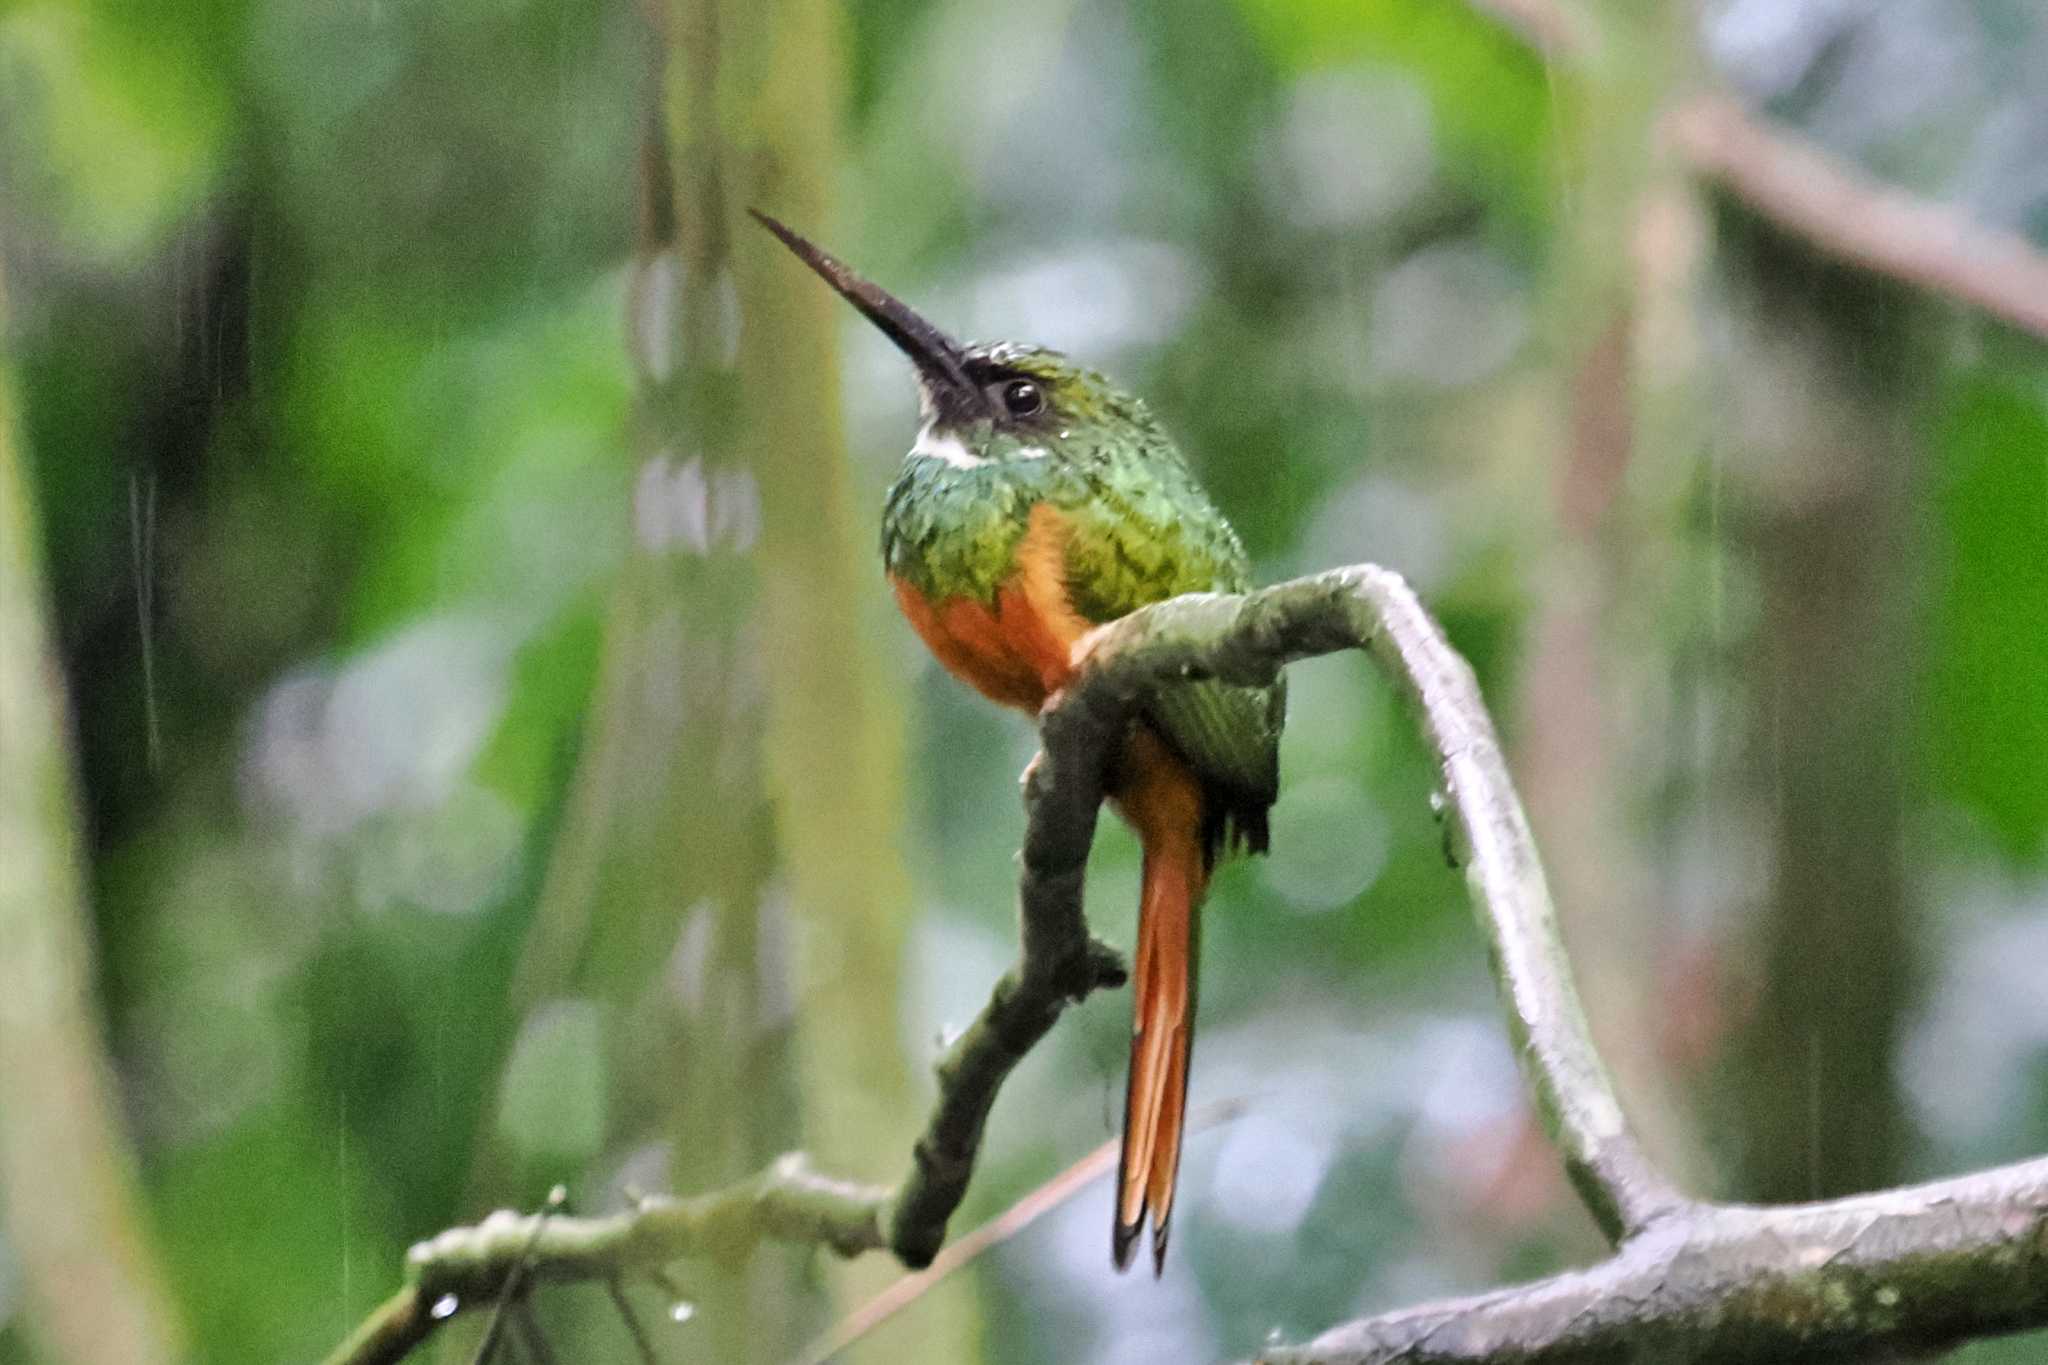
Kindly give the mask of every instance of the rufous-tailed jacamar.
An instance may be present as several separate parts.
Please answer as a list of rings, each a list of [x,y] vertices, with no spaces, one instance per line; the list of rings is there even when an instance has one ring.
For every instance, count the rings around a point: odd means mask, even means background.
[[[770,217],[759,220],[906,353],[916,367],[923,426],[886,500],[881,539],[887,574],[904,615],[944,667],[988,697],[1034,715],[1075,674],[1092,629],[1148,604],[1191,591],[1245,591],[1249,572],[1240,540],[1195,481],[1180,452],[1143,402],[1054,351],[1012,343],[959,345],[907,306]],[[1113,765],[1110,800],[1139,836],[1143,851],[1131,1053],[1112,1249],[1120,1270],[1150,1214],[1155,1270],[1162,1266],[1182,1144],[1197,983],[1197,912],[1217,857],[1238,848],[1266,851],[1269,809],[1275,799],[1284,691],[1196,680],[1161,686],[1148,699]]]

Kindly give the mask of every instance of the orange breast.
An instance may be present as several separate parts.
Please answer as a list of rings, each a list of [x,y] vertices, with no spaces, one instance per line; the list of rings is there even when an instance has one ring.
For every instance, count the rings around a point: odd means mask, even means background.
[[[1065,683],[1072,671],[1071,649],[1091,625],[1071,607],[1064,576],[1065,532],[1057,512],[1043,503],[1032,511],[1027,532],[1017,546],[1013,571],[989,603],[972,597],[928,598],[902,578],[891,578],[897,601],[907,619],[944,667],[991,699],[1036,714],[1050,694]]]

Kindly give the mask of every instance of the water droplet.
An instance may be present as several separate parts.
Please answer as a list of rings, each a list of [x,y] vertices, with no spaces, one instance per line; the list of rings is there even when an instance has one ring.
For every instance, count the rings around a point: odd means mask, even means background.
[[[454,1315],[460,1307],[458,1297],[452,1293],[446,1293],[434,1301],[429,1309],[429,1316],[436,1321],[446,1320]]]
[[[568,1193],[565,1185],[557,1184],[551,1187],[547,1197],[547,1204],[550,1209],[560,1209],[567,1203]]]
[[[1268,1330],[1264,1338],[1264,1345],[1271,1347],[1276,1347],[1285,1343],[1285,1334],[1279,1326],[1274,1326]]]
[[[693,1303],[679,1299],[670,1307],[668,1315],[673,1322],[683,1323],[688,1321],[695,1316],[696,1309]]]
[[[1434,815],[1441,818],[1447,809],[1448,803],[1447,793],[1441,789],[1431,790],[1429,797],[1430,809]]]

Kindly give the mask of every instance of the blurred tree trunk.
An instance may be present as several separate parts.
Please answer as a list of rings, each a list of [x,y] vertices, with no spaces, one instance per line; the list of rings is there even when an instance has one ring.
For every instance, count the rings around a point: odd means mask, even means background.
[[[1726,317],[1698,309],[1704,214],[1656,129],[1690,85],[1695,17],[1687,10],[1603,5],[1600,38],[1575,61],[1577,137],[1565,175],[1559,329],[1572,386],[1557,496],[1560,546],[1543,569],[1524,679],[1521,764],[1596,1034],[1662,1161],[1679,1173],[1699,1164],[1674,1148],[1668,1064],[1716,1027],[1700,983],[1680,979],[1685,891],[1676,870],[1653,876],[1647,852],[1696,816],[1712,849],[1723,900],[1740,897],[1741,813],[1756,808],[1771,831],[1767,905],[1757,927],[1763,971],[1719,1101],[1731,1110],[1718,1127],[1739,1150],[1738,1194],[1791,1200],[1869,1188],[1896,1179],[1903,1132],[1891,1062],[1913,972],[1899,848],[1916,561],[1909,507],[1917,310],[1901,292],[1819,260],[1731,209],[1724,218]],[[1695,753],[1695,723],[1714,717],[1728,648],[1750,704],[1740,744],[1763,791],[1721,791],[1726,752]],[[1763,622],[1749,641],[1726,641],[1721,598],[1729,554],[1757,571]],[[1706,338],[1734,343],[1708,366]]]
[[[1910,794],[1910,690],[1919,653],[1916,591],[1923,572],[1914,496],[1922,481],[1916,436],[1927,357],[1928,309],[1902,288],[1829,262],[1731,206],[1723,211],[1722,248],[1730,309],[1722,410],[1729,415],[1730,516],[1758,570],[1762,613],[1750,663],[1749,764],[1771,832],[1769,897],[1754,928],[1762,970],[1753,1011],[1735,1044],[1719,1130],[1741,1151],[1734,1195],[1759,1200],[1805,1200],[1880,1187],[1901,1178],[1907,1130],[1893,1065],[1915,975],[1910,896],[1903,877],[1902,814]]]
[[[878,574],[853,507],[839,413],[834,298],[743,216],[755,204],[808,224],[821,221],[839,109],[837,9],[822,1],[655,0],[662,73],[640,168],[641,237],[628,284],[628,340],[636,376],[634,550],[608,611],[603,658],[582,752],[513,995],[527,1029],[552,1003],[597,1001],[599,1019],[631,1018],[616,1036],[659,1041],[604,1049],[606,1128],[616,1155],[663,1134],[668,1164],[651,1177],[682,1193],[727,1182],[802,1144],[833,1169],[891,1178],[906,1160],[917,1117],[901,1053],[896,1007],[909,895],[900,850],[901,718],[881,682],[872,644]],[[823,1326],[829,1306],[805,1252],[766,1246],[743,1267],[704,1267],[684,1287],[698,1309],[686,1331],[693,1353],[724,1361],[784,1361]],[[481,1181],[495,1196],[532,1198],[546,1171],[496,1156]],[[964,1359],[956,1325],[928,1316],[915,1358]]]
[[[1552,79],[1569,84],[1570,126],[1560,140],[1560,250],[1549,302],[1559,370],[1555,389],[1566,397],[1552,488],[1554,519],[1543,538],[1522,670],[1516,759],[1596,1038],[1658,1160],[1680,1178],[1694,1165],[1661,1041],[1667,1001],[1660,977],[1673,937],[1650,865],[1652,811],[1665,770],[1656,743],[1669,689],[1675,643],[1666,606],[1676,590],[1668,548],[1682,537],[1680,488],[1699,451],[1690,411],[1671,375],[1664,292],[1679,285],[1645,265],[1643,237],[1671,210],[1672,178],[1655,145],[1656,117],[1682,83],[1689,35],[1682,13],[1623,3],[1601,7],[1600,42]]]
[[[90,995],[92,971],[67,717],[45,614],[46,597],[22,457],[6,332],[4,281],[0,281],[0,1221],[22,1277],[31,1331],[53,1361],[89,1365],[158,1365],[181,1358],[180,1331],[137,1202],[136,1175]]]
[[[825,233],[846,63],[838,7],[816,0],[781,5],[779,33],[742,80],[756,102],[726,120],[745,153],[746,199],[728,201],[729,221],[739,223],[734,257],[743,321],[739,358],[747,390],[746,448],[762,485],[762,646],[772,665],[766,753],[790,900],[801,936],[799,1036],[807,1146],[826,1169],[884,1183],[901,1177],[925,1117],[905,1062],[900,1011],[906,940],[914,900],[903,860],[904,716],[876,648],[891,615],[877,548],[876,508],[857,508],[843,428],[837,337],[846,306],[738,210],[757,205]],[[974,1356],[971,1304],[957,1295],[936,1295],[855,1356],[965,1361]],[[845,1301],[861,1300],[904,1272],[888,1257],[833,1264]]]

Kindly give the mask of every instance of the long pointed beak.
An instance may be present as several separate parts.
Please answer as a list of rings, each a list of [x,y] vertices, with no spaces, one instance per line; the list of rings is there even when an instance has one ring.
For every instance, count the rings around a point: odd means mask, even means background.
[[[959,400],[978,410],[988,406],[977,384],[965,373],[961,347],[903,302],[866,279],[770,215],[750,207],[749,213],[897,345],[932,383],[952,392]]]

